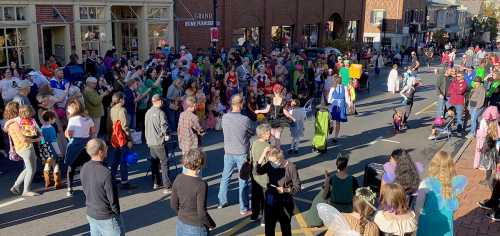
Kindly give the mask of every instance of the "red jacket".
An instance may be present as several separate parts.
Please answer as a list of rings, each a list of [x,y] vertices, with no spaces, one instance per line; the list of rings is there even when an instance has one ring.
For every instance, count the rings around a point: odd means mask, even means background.
[[[448,94],[449,100],[450,105],[462,105],[463,107],[465,100],[465,96],[467,88],[467,84],[466,84],[465,80],[461,79],[462,80],[454,79],[453,79],[449,86],[448,90]]]

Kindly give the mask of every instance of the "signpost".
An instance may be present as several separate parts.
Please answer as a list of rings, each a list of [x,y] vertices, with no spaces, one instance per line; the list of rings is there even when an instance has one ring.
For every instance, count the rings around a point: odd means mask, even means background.
[[[220,37],[219,30],[217,27],[211,27],[210,30],[210,34],[211,42],[214,43],[218,42]]]

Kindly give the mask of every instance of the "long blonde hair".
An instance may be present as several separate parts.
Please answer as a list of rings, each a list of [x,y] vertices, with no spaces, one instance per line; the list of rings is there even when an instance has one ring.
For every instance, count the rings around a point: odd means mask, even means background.
[[[498,126],[497,128],[498,123],[495,119],[494,121],[488,121],[487,134],[490,137],[494,140],[497,140],[498,138]]]
[[[452,179],[456,174],[455,166],[453,159],[448,152],[442,151],[437,152],[429,164],[428,176],[437,178],[441,182],[442,188],[442,194],[445,199],[452,199]]]

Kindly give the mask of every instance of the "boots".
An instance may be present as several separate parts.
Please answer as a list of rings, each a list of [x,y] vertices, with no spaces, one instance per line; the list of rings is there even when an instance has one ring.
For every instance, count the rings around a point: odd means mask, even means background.
[[[46,189],[47,189],[51,186],[52,186],[51,178],[50,173],[50,171],[44,171],[43,176],[44,174],[45,188]]]
[[[63,187],[62,183],[61,176],[60,172],[54,172],[54,176],[55,188],[58,189],[62,189]]]

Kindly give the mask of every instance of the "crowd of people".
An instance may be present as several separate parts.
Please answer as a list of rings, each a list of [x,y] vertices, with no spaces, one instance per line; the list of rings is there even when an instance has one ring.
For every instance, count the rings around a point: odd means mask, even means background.
[[[183,45],[178,52],[173,47],[158,48],[144,64],[110,49],[102,58],[89,51],[81,61],[77,55],[71,55],[69,64],[62,66],[51,56],[39,70],[20,68],[14,63],[1,72],[0,89],[3,111],[1,148],[10,160],[24,162],[24,168],[10,190],[13,194],[31,197],[41,194],[32,190],[32,179],[40,172],[47,188],[66,189],[67,197],[73,197],[75,172],[80,168],[80,177],[86,198],[87,216],[92,235],[124,235],[117,189],[134,189],[128,178],[128,165],[133,162],[134,145],[145,142],[149,150],[153,191],[162,188],[163,193],[170,196],[170,206],[177,213],[176,235],[208,235],[210,230],[216,227],[216,221],[208,214],[206,204],[208,184],[203,180],[203,169],[207,160],[202,149],[205,133],[222,131],[224,139],[224,164],[218,193],[219,209],[228,206],[228,186],[234,169],[239,172],[239,213],[261,223],[267,235],[274,235],[278,221],[283,235],[291,235],[291,221],[294,211],[293,195],[301,191],[299,172],[294,164],[286,158],[281,139],[284,129],[289,129],[293,139],[287,155],[296,155],[305,128],[304,119],[317,111],[313,147],[323,143],[316,151],[327,150],[324,146],[330,134],[334,143],[338,142],[341,124],[347,122],[348,115],[356,115],[356,92],[365,73],[353,77],[352,64],[371,64],[376,75],[388,63],[382,53],[361,53],[349,52],[344,55],[321,52],[312,59],[301,50],[293,51],[286,48],[265,54],[252,47],[233,48],[228,51],[206,53],[199,49],[195,56]],[[426,178],[419,179],[425,166],[413,162],[405,150],[395,150],[385,165],[379,191],[361,187],[348,172],[348,159],[340,155],[337,159],[337,173],[326,175],[324,187],[315,199],[306,219],[311,226],[329,225],[328,235],[339,234],[330,223],[321,221],[316,205],[320,202],[329,204],[342,213],[353,230],[363,235],[404,235],[416,232],[420,235],[427,235],[438,227],[444,234],[453,235],[453,211],[457,209],[457,196],[467,183],[464,177],[456,176],[453,161],[448,153],[438,152],[429,165]],[[498,209],[500,165],[496,142],[500,135],[498,109],[500,102],[499,57],[493,54],[487,56],[480,50],[468,49],[461,65],[455,65],[454,51],[443,53],[443,71],[437,71],[438,110],[430,139],[439,139],[443,127],[452,122],[453,132],[463,133],[466,128],[465,118],[470,120],[470,134],[477,137],[477,158],[473,167],[486,170],[485,182],[494,190],[491,200],[480,203],[483,208]],[[401,94],[404,111],[395,110],[395,127],[397,131],[407,128],[415,94],[419,85],[418,73],[420,65],[417,53],[411,52],[402,78],[398,69],[404,58],[396,57],[388,79],[388,91]],[[182,173],[175,177],[169,170],[173,142],[182,152]],[[491,217],[500,221],[500,211],[496,210]],[[321,124],[322,111],[327,125]]]

